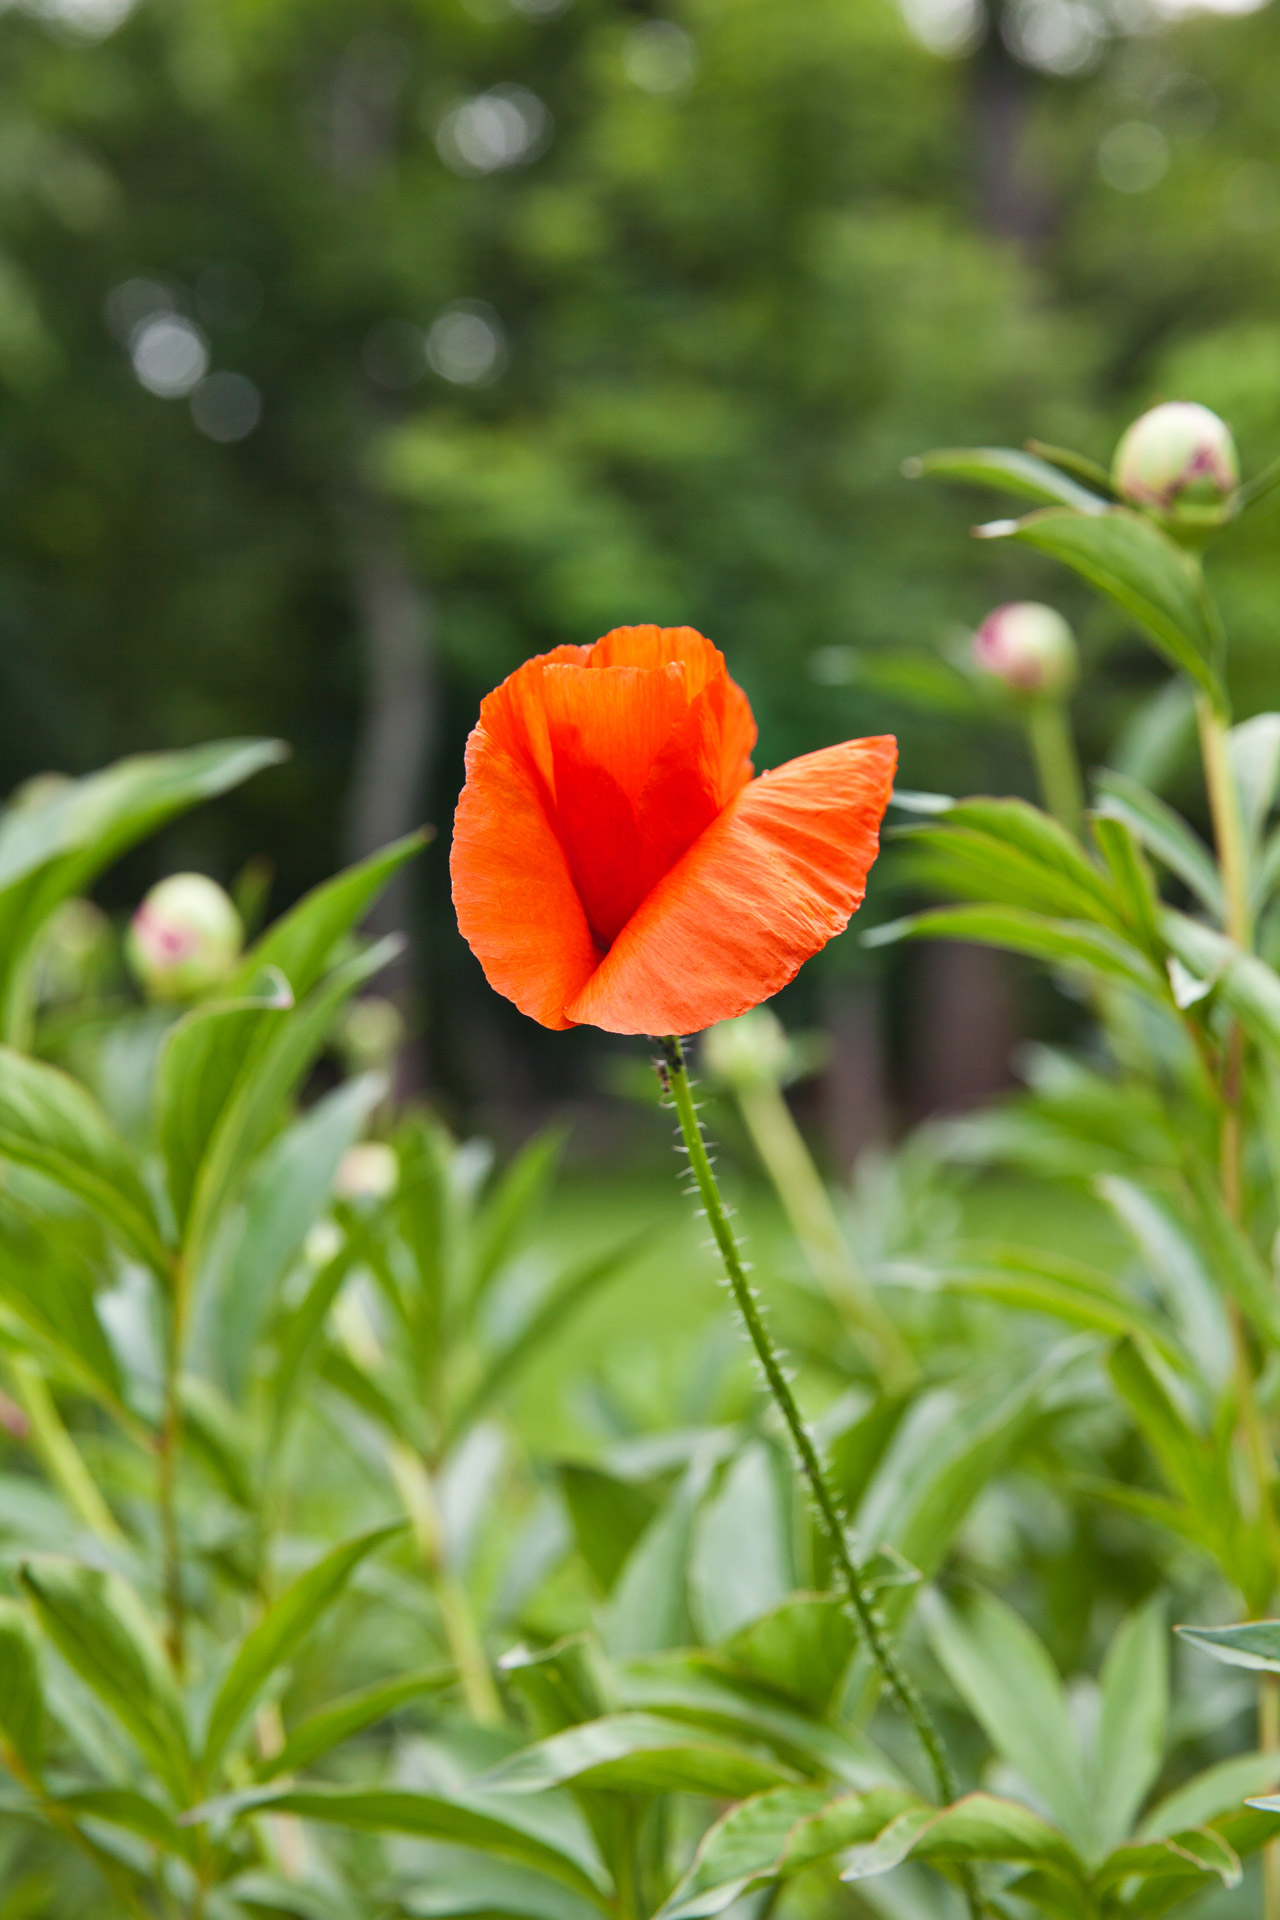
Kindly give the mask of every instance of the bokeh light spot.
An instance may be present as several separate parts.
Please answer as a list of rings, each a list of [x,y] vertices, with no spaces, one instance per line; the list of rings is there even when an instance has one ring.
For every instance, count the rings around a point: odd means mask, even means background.
[[[262,403],[258,389],[246,376],[232,371],[218,371],[203,379],[191,393],[190,404],[193,421],[200,431],[214,441],[227,444],[242,440],[252,433],[261,419]]]
[[[136,329],[131,342],[131,358],[136,377],[148,391],[162,398],[179,398],[190,394],[204,377],[208,366],[208,350],[203,335],[193,323],[175,314],[160,314],[144,322]]]
[[[466,302],[453,305],[437,316],[426,337],[426,354],[431,368],[444,379],[458,385],[479,385],[496,378],[506,359],[505,340],[500,321],[491,309],[480,303]]]
[[[651,20],[631,28],[622,43],[622,64],[627,77],[633,84],[650,93],[663,94],[682,91],[691,84],[697,69],[697,50],[689,34],[673,21]]]

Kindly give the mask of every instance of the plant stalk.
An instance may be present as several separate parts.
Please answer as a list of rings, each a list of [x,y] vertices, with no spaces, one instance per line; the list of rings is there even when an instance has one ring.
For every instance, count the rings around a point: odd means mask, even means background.
[[[106,1547],[119,1547],[125,1544],[124,1535],[66,1427],[42,1373],[30,1357],[15,1353],[8,1357],[10,1377],[29,1426],[29,1440],[49,1474],[77,1515]]]
[[[739,1086],[737,1093],[740,1109],[757,1152],[770,1176],[793,1231],[814,1272],[841,1316],[850,1324],[888,1391],[898,1390],[917,1380],[920,1371],[903,1337],[876,1298],[874,1291],[855,1261],[829,1195],[780,1087],[772,1083]]]
[[[182,1422],[180,1379],[186,1328],[188,1290],[184,1263],[180,1259],[174,1267],[164,1362],[164,1397],[161,1429],[157,1441],[158,1501],[161,1522],[166,1618],[166,1648],[179,1677],[185,1668],[185,1602],[182,1579],[181,1548],[177,1512],[177,1474]]]
[[[401,1441],[393,1441],[389,1449],[390,1468],[409,1516],[419,1552],[433,1583],[446,1641],[457,1670],[468,1710],[478,1725],[499,1726],[503,1718],[502,1705],[471,1604],[460,1579],[448,1562],[435,1487],[428,1466],[414,1450]]]
[[[1057,821],[1076,838],[1082,837],[1084,804],[1083,784],[1065,702],[1055,697],[1040,697],[1032,701],[1027,714],[1028,735],[1044,805]]]
[[[1248,849],[1238,786],[1231,764],[1228,729],[1210,700],[1201,693],[1196,708],[1203,768],[1225,901],[1225,931],[1238,947],[1247,952],[1253,945],[1253,923]],[[1236,1353],[1235,1380],[1244,1448],[1253,1473],[1257,1502],[1273,1565],[1273,1583],[1280,1575],[1280,1530],[1274,1502],[1275,1464],[1255,1391],[1253,1364],[1239,1312],[1231,1313]],[[1243,1208],[1243,1145],[1241,1107],[1245,1043],[1242,1028],[1233,1022],[1223,1043],[1221,1078],[1222,1122],[1220,1141],[1220,1180],[1224,1203],[1231,1217],[1239,1222]],[[1273,1678],[1261,1676],[1258,1699],[1258,1739],[1262,1750],[1280,1749],[1280,1701]],[[1262,1849],[1263,1920],[1280,1920],[1280,1846],[1273,1842]]]
[[[849,1550],[845,1519],[788,1381],[781,1354],[771,1338],[747,1276],[714,1173],[697,1112],[682,1043],[676,1035],[660,1039],[664,1077],[676,1113],[693,1177],[722,1259],[735,1304],[752,1343],[770,1393],[787,1427],[845,1594],[871,1656],[887,1688],[912,1725],[924,1753],[939,1801],[947,1805],[956,1798],[956,1782],[950,1760],[922,1699],[899,1660],[874,1601]],[[964,1883],[971,1916],[976,1920],[983,1912],[972,1871],[965,1869]]]

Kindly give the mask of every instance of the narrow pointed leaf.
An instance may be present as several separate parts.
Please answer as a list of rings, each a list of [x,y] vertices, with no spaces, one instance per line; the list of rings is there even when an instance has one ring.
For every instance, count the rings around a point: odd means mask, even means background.
[[[998,448],[937,449],[908,464],[910,473],[983,485],[1042,503],[1068,505],[1083,513],[1100,513],[1106,509],[1107,501],[1044,458],[1021,449]]]
[[[206,1774],[215,1768],[277,1668],[291,1657],[308,1633],[340,1597],[353,1571],[368,1554],[404,1529],[404,1522],[374,1528],[333,1549],[288,1588],[270,1607],[239,1648],[211,1706],[202,1760]]]
[[[168,1259],[154,1209],[131,1151],[88,1090],[59,1069],[0,1046],[0,1155],[41,1172],[81,1200],[129,1251],[159,1274],[167,1272]]]
[[[451,1685],[457,1677],[453,1666],[441,1666],[416,1671],[339,1698],[292,1727],[281,1751],[258,1764],[258,1779],[268,1780],[306,1767],[337,1744],[374,1725],[413,1700]]]
[[[53,1556],[28,1562],[19,1573],[42,1631],[133,1740],[149,1766],[178,1794],[186,1794],[190,1779],[190,1759],[182,1706],[174,1675],[148,1615],[136,1592],[119,1575]]]
[[[646,1714],[620,1713],[572,1728],[519,1753],[492,1771],[481,1784],[506,1793],[537,1793],[565,1783],[630,1792],[690,1792],[732,1799],[796,1780],[793,1772],[761,1752],[701,1733],[681,1723]]]

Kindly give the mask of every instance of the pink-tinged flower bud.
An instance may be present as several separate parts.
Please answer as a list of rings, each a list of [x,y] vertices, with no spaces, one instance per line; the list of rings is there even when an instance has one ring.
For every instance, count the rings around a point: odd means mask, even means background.
[[[986,617],[974,636],[973,657],[976,665],[984,672],[1005,682],[1014,691],[1030,696],[1062,697],[1072,689],[1077,673],[1077,647],[1071,628],[1056,610],[1041,603],[1018,602],[1001,605]]]
[[[1229,428],[1219,416],[1197,403],[1171,402],[1156,406],[1135,420],[1119,442],[1112,467],[1117,492],[1129,503],[1155,513],[1176,530],[1211,529],[1232,516],[1240,480],[1237,451]]]
[[[183,873],[170,876],[151,889],[133,917],[125,946],[130,967],[151,998],[165,1002],[195,999],[227,979],[242,952],[243,928],[234,904],[220,886],[200,873]]]

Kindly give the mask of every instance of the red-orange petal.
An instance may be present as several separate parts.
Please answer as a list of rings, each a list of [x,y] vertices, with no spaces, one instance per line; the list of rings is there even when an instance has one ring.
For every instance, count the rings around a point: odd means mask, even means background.
[[[690,1033],[745,1012],[789,983],[803,963],[845,927],[863,897],[896,767],[896,741],[886,736],[852,741],[801,757],[751,782],[697,840],[642,904],[592,975],[565,1007],[568,1020],[621,1033]]]
[[[548,821],[533,769],[504,750],[480,724],[467,742],[467,782],[456,809],[450,865],[454,903],[461,932],[480,962],[491,985],[542,1025],[562,1030],[574,1024],[564,1010],[588,981],[600,959],[562,849]]]

